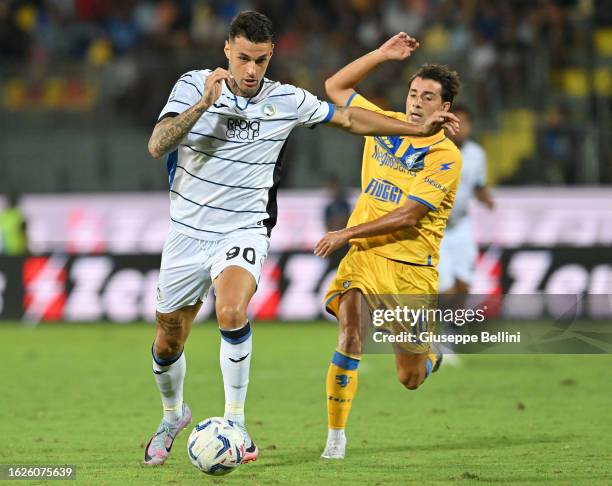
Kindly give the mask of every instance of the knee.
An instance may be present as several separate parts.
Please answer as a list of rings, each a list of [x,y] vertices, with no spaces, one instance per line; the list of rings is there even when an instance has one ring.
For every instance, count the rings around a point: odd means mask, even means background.
[[[424,374],[420,373],[416,370],[399,370],[398,373],[398,378],[400,382],[406,389],[411,390],[417,390],[424,380]]]
[[[183,344],[178,340],[156,339],[155,344],[155,354],[161,358],[171,358],[176,356],[180,353],[183,348]]]
[[[234,329],[243,326],[247,320],[246,315],[246,310],[240,306],[235,304],[222,304],[217,306],[216,310],[217,318],[222,329]]]

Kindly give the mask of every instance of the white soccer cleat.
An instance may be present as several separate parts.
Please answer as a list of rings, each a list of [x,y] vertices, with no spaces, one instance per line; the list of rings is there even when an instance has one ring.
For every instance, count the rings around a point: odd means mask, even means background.
[[[345,455],[346,445],[346,438],[343,434],[341,437],[328,438],[325,448],[320,458],[327,459],[344,459]]]
[[[145,448],[144,461],[145,465],[155,466],[164,464],[170,454],[176,436],[191,422],[192,414],[186,403],[183,403],[182,410],[182,417],[175,423],[166,422],[163,418],[156,432],[149,441]]]

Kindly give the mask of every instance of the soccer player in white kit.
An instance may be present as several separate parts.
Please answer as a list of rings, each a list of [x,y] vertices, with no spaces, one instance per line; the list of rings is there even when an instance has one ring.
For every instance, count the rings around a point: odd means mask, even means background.
[[[459,187],[456,195],[454,204],[440,248],[440,256],[438,268],[439,276],[439,293],[467,294],[472,281],[478,250],[475,240],[469,210],[470,200],[474,197],[491,211],[494,207],[494,202],[486,183],[486,155],[484,149],[477,143],[470,139],[473,119],[472,113],[465,105],[454,105],[453,112],[460,118],[460,128],[458,132],[450,137],[460,149],[463,162]]]
[[[258,449],[246,431],[244,411],[252,352],[252,330],[247,318],[247,307],[256,290],[263,262],[268,252],[270,235],[277,218],[276,196],[281,172],[281,155],[290,132],[296,127],[326,123],[359,135],[421,135],[429,132],[434,125],[441,125],[452,132],[458,130],[457,117],[447,112],[435,112],[425,125],[419,126],[359,108],[336,107],[297,87],[272,81],[264,77],[273,50],[271,21],[259,12],[241,12],[232,22],[224,49],[228,62],[228,69],[190,71],[179,78],[162,110],[148,145],[150,154],[157,159],[166,154],[170,185],[170,229],[163,249],[156,303],[156,336],[152,347],[153,370],[163,405],[163,415],[160,425],[145,448],[144,463],[150,465],[163,464],[169,456],[175,436],[191,421],[191,411],[182,399],[186,362],[183,349],[195,317],[212,284],[216,295],[215,310],[221,333],[220,361],[225,393],[225,418],[236,423],[245,436],[246,449],[242,463],[257,459]]]

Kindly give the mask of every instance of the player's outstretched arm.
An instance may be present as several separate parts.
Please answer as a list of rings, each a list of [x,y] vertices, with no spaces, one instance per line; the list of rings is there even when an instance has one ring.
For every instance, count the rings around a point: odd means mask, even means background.
[[[404,32],[400,32],[388,40],[377,49],[363,56],[352,62],[337,72],[325,81],[325,87],[326,93],[333,102],[339,105],[345,105],[352,94],[355,87],[366,75],[381,63],[391,60],[403,60],[410,56],[412,52],[419,47],[419,43],[413,38]]]
[[[428,136],[438,132],[442,126],[453,135],[459,130],[459,120],[454,114],[444,111],[437,111],[421,125],[414,124],[386,116],[366,109],[355,107],[336,107],[329,123],[351,133],[364,136],[376,135],[385,136],[397,135],[402,136],[410,135],[415,136]]]
[[[221,83],[224,79],[230,82],[231,78],[230,74],[226,69],[218,68],[210,74],[206,80],[204,93],[200,101],[187,110],[180,114],[173,117],[167,117],[158,122],[155,126],[148,144],[148,149],[151,156],[155,158],[160,158],[176,147],[183,138],[192,128],[203,113],[217,100],[221,93],[222,87]]]
[[[427,206],[416,201],[409,199],[403,206],[390,212],[383,216],[374,220],[338,231],[327,233],[317,244],[314,251],[315,255],[322,257],[326,257],[335,251],[348,243],[350,239],[371,237],[384,235],[405,228],[416,225],[419,220],[430,210]]]

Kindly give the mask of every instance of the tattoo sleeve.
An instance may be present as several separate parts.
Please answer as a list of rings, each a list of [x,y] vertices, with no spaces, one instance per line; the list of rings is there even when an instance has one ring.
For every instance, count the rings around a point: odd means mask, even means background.
[[[177,146],[180,141],[189,131],[195,124],[200,117],[207,109],[203,106],[196,104],[184,112],[172,118],[165,118],[156,124],[148,144],[149,151],[153,157],[158,158],[166,154],[173,148]]]
[[[156,312],[156,319],[159,326],[167,337],[173,337],[181,334],[182,330],[183,330],[182,321],[179,315],[172,314],[166,315]]]

